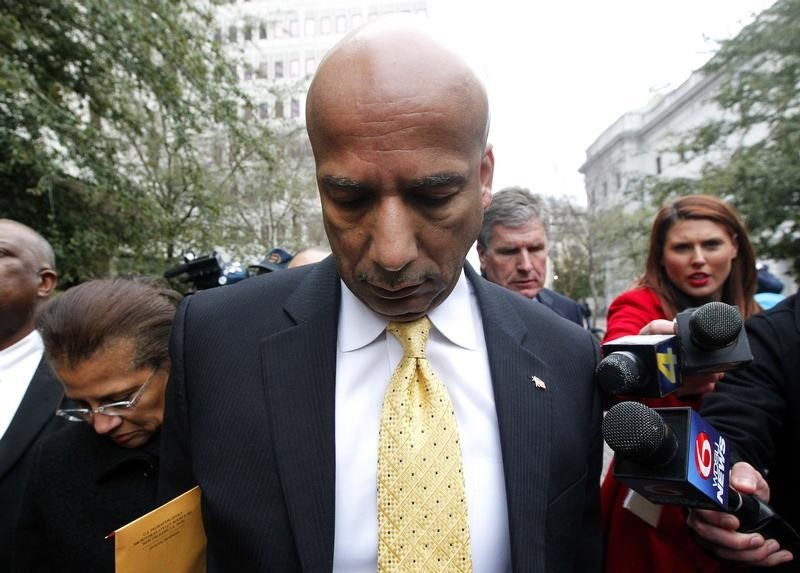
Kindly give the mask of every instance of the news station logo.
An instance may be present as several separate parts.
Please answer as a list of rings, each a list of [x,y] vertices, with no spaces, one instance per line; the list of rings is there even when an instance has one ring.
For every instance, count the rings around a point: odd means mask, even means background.
[[[701,431],[697,433],[695,440],[694,455],[695,464],[699,475],[703,480],[707,480],[713,475],[713,479],[712,486],[716,493],[716,497],[719,503],[723,504],[725,488],[726,443],[724,438],[719,434],[718,439],[713,445],[706,432]]]
[[[713,456],[711,444],[707,434],[701,431],[697,435],[695,440],[694,457],[696,466],[699,474],[702,479],[709,479],[713,465]]]
[[[666,388],[677,385],[678,381],[677,370],[678,372],[678,362],[677,357],[671,346],[668,346],[666,352],[657,352],[656,355],[658,372],[661,378],[667,382]]]

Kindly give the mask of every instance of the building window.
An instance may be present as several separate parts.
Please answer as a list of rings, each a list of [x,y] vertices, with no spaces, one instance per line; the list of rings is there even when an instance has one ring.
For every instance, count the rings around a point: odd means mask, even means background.
[[[261,79],[267,79],[268,75],[268,62],[261,62],[256,72],[256,78]]]
[[[299,23],[297,19],[292,19],[289,23],[289,32],[291,37],[298,37],[299,35]]]
[[[266,39],[267,37],[267,28],[265,23],[261,22],[259,25],[259,38],[262,39]]]
[[[340,15],[336,17],[336,33],[342,33],[346,32],[347,26],[346,15]]]
[[[296,98],[292,98],[291,101],[291,117],[294,118],[299,118],[300,114],[300,107],[299,100]]]
[[[274,37],[279,38],[283,38],[285,34],[285,30],[283,22],[278,21],[273,22],[271,27],[274,29]]]
[[[297,59],[293,59],[291,60],[290,61],[290,76],[293,77],[298,77],[300,74],[299,64],[299,60]]]
[[[243,116],[245,120],[253,119],[252,118],[253,114],[253,110],[252,106],[248,105],[245,105],[243,111]]]
[[[362,24],[363,19],[361,14],[354,14],[351,20],[352,24],[352,28],[354,29],[358,27]]]
[[[228,40],[231,42],[236,42],[237,40],[237,29],[235,25],[231,25],[228,30]]]
[[[267,103],[263,103],[259,104],[259,115],[261,119],[268,119],[269,117],[269,107]]]
[[[222,36],[223,34],[221,29],[217,28],[214,32],[214,40],[221,43],[222,41]]]
[[[662,172],[662,162],[661,157],[660,155],[656,157],[656,173],[660,175]]]
[[[311,77],[314,73],[316,68],[316,62],[314,57],[310,57],[306,59],[305,68],[305,73],[307,77]]]
[[[284,76],[283,63],[282,61],[276,61],[274,67],[274,72],[275,70],[274,77],[277,78],[283,78]]]
[[[331,22],[329,17],[322,17],[320,23],[320,33],[323,35],[329,34],[331,31]]]
[[[308,37],[314,36],[315,32],[315,22],[313,18],[306,18],[304,25],[304,35]]]
[[[252,80],[253,78],[253,70],[251,65],[247,64],[244,65],[243,75],[243,79],[246,80]]]
[[[275,103],[275,117],[280,119],[284,117],[283,101],[278,99]]]
[[[246,25],[243,29],[243,33],[244,39],[245,41],[249,41],[252,40],[252,28],[250,25]]]

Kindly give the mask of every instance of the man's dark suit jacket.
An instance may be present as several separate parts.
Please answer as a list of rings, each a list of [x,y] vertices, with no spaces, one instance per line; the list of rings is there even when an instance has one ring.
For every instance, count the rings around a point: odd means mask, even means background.
[[[549,289],[543,287],[537,295],[535,299],[549,308],[564,318],[581,326],[585,326],[585,317],[580,305],[572,299]]]
[[[44,436],[64,426],[64,421],[54,416],[54,412],[58,406],[64,390],[43,358],[34,375],[10,425],[0,441],[0,572],[9,571],[13,541],[13,530],[19,510],[22,497],[28,478],[35,448]]]
[[[330,571],[333,565],[335,477],[335,376],[340,284],[332,256],[319,264],[275,273],[189,296],[178,311],[171,341],[172,367],[162,437],[161,500],[177,495],[199,482],[202,489],[209,571]],[[599,571],[601,548],[598,512],[598,496],[602,449],[600,433],[601,403],[593,379],[598,349],[590,333],[562,320],[548,310],[483,279],[467,265],[466,273],[474,288],[481,311],[497,409],[507,496],[512,565],[515,571]],[[546,389],[536,389],[532,375],[546,382]]]

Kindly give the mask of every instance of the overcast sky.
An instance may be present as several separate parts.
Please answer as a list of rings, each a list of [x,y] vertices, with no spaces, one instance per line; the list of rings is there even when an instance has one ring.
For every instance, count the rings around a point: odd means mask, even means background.
[[[543,194],[570,196],[585,204],[583,177],[577,171],[585,159],[585,151],[601,133],[623,113],[645,106],[656,93],[665,93],[677,87],[712,55],[718,39],[734,36],[758,12],[770,6],[774,0],[673,0],[669,2],[648,0],[557,0],[549,2],[516,0],[431,0],[430,19],[457,33],[459,42],[469,44],[477,55],[489,85],[492,122],[490,138],[495,148],[496,164],[494,190],[517,183]]]

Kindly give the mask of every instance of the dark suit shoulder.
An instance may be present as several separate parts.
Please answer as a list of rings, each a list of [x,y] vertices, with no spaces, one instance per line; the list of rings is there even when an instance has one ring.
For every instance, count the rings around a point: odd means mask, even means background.
[[[550,289],[544,288],[539,293],[535,299],[540,302],[564,318],[581,326],[584,326],[584,315],[581,306],[574,300]]]
[[[480,282],[474,285],[484,291],[484,300],[496,300],[497,303],[492,313],[498,315],[502,321],[520,320],[535,332],[547,333],[552,340],[570,341],[583,349],[592,348],[593,337],[587,336],[589,331],[571,320],[564,320],[562,315],[543,304],[531,304],[531,299],[479,277]]]
[[[290,319],[297,320],[303,318],[304,313],[313,313],[320,308],[314,303],[318,301],[330,303],[332,292],[338,292],[338,278],[332,256],[319,263],[260,275],[231,285],[198,292],[187,298],[183,305],[191,308],[191,313],[207,321],[213,321],[217,324],[241,323],[243,319],[256,318],[260,320],[268,317],[273,324],[279,323],[284,326],[292,323]],[[303,292],[302,303],[293,306],[291,302],[299,292]],[[288,315],[293,309],[297,315],[293,317]]]

